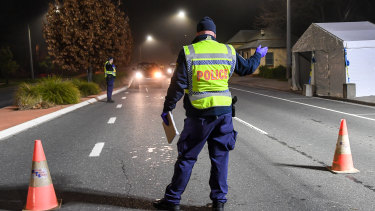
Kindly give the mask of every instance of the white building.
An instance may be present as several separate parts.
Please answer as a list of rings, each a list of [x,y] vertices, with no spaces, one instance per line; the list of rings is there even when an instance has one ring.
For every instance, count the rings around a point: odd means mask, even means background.
[[[292,80],[294,90],[301,90],[304,84],[313,84],[316,95],[323,96],[343,97],[343,88],[344,84],[351,83],[355,84],[357,97],[375,95],[375,24],[368,22],[341,22],[337,23],[313,23],[305,32],[293,47],[292,51],[293,53]],[[346,65],[345,52],[350,65]],[[310,77],[310,70],[311,72],[311,80]]]

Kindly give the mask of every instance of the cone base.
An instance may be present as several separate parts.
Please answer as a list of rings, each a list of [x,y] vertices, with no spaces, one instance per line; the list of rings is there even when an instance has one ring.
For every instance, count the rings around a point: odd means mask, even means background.
[[[339,171],[333,170],[331,166],[328,166],[327,169],[333,173],[338,174],[351,174],[358,173],[361,172],[357,169],[353,168],[352,169],[343,171]]]
[[[47,210],[57,210],[61,208],[62,203],[62,199],[57,199],[58,203],[58,206],[53,208]],[[21,210],[24,211],[36,211],[34,210],[29,210],[25,208],[26,209]]]

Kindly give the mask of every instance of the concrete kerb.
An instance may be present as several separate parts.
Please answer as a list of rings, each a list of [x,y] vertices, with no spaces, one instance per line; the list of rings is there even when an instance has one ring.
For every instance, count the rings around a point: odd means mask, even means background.
[[[85,106],[92,104],[108,97],[104,94],[88,100],[82,102],[62,109],[42,116],[32,120],[23,123],[4,130],[0,131],[0,140],[2,140],[19,133],[46,122],[73,111]],[[131,86],[129,85],[122,88],[113,91],[113,95],[115,95],[126,90]]]

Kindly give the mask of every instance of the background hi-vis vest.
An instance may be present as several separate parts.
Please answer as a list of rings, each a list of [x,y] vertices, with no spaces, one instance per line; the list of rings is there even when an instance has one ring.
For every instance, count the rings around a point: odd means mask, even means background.
[[[208,37],[207,39],[188,46],[184,46],[184,50],[187,64],[189,85],[188,90],[185,90],[189,97],[191,104],[198,109],[204,109],[222,106],[230,106],[232,102],[231,94],[228,88],[228,81],[232,74],[233,74],[236,62],[236,52],[232,46],[219,43]]]
[[[108,74],[110,74],[114,76],[116,76],[116,69],[114,65],[112,64],[113,71],[107,71],[106,66],[109,62],[108,60],[104,65],[104,70],[105,76],[106,78]]]

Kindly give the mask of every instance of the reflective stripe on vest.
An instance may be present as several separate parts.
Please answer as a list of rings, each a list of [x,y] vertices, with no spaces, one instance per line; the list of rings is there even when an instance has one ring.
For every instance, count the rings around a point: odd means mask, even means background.
[[[110,75],[116,76],[116,67],[115,69],[114,65],[112,65],[113,69],[113,71],[107,71],[106,66],[109,62],[108,60],[104,65],[104,70],[105,76],[106,78],[108,74],[112,74]]]
[[[188,90],[185,90],[189,97],[191,104],[198,109],[204,109],[221,106],[230,106],[232,102],[231,94],[228,88],[228,81],[232,74],[233,74],[236,62],[236,54],[234,48],[229,45],[222,44],[208,38],[208,39],[199,42],[188,46],[184,46],[184,49],[186,58],[189,84]]]

